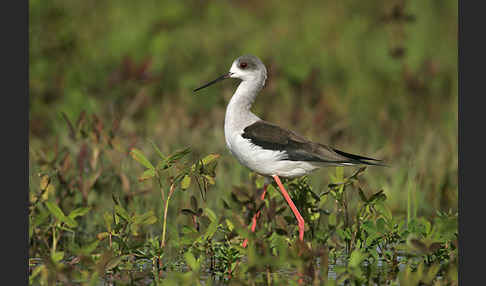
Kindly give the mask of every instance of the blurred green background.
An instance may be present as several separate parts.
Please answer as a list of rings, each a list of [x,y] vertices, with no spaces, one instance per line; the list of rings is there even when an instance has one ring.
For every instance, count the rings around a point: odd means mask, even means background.
[[[253,111],[262,118],[294,130],[311,139],[353,153],[385,159],[391,166],[387,168],[368,168],[364,175],[369,189],[383,189],[388,197],[387,202],[394,213],[406,213],[408,191],[412,189],[419,214],[433,217],[437,209],[457,211],[458,125],[457,24],[457,1],[309,1],[303,2],[285,1],[97,1],[29,0],[29,56],[30,64],[29,159],[31,193],[38,188],[38,173],[53,169],[46,161],[55,156],[55,150],[66,150],[72,154],[72,164],[78,164],[75,157],[83,151],[83,140],[71,140],[63,113],[74,123],[83,110],[91,121],[96,116],[104,129],[116,134],[115,152],[101,148],[102,171],[97,183],[88,190],[87,204],[94,207],[92,215],[101,217],[103,210],[111,208],[111,194],[142,193],[134,201],[133,208],[160,210],[159,193],[148,184],[136,181],[143,169],[127,154],[131,147],[140,148],[150,158],[156,158],[149,140],[154,141],[166,155],[187,146],[192,147],[194,157],[216,152],[222,155],[217,170],[216,184],[209,193],[207,205],[215,210],[222,209],[220,198],[228,196],[232,186],[250,185],[249,172],[226,151],[223,129],[225,107],[238,82],[226,81],[194,95],[192,89],[228,71],[233,60],[243,54],[254,54],[263,61],[269,71],[267,85],[255,103]],[[328,172],[334,172],[334,167],[314,172],[310,181],[316,189],[324,190],[329,182]],[[174,214],[189,203],[189,195],[175,195],[175,206],[169,210]],[[83,200],[80,194],[70,192],[76,205]],[[58,188],[54,192],[60,201],[66,194]],[[90,145],[88,152],[97,149]]]

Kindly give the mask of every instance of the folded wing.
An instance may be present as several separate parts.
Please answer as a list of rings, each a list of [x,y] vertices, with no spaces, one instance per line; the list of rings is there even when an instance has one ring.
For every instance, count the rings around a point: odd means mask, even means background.
[[[282,151],[287,154],[286,160],[297,161],[302,161],[317,162],[341,165],[384,165],[380,160],[344,152],[334,148],[318,143],[313,142],[287,129],[282,128],[274,124],[261,120],[245,128],[242,137],[250,140],[252,143],[265,149]]]

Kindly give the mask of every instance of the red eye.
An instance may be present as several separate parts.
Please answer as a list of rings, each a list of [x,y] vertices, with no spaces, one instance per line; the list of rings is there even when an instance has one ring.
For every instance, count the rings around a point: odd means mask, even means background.
[[[247,63],[246,62],[242,62],[241,64],[240,62],[240,68],[244,69],[245,68],[247,67]]]

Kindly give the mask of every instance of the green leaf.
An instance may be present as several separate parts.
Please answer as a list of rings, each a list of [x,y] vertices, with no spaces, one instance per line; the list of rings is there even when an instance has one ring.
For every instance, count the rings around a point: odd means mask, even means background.
[[[424,276],[422,280],[427,285],[431,285],[433,280],[437,277],[437,274],[440,269],[440,264],[434,264],[430,266],[427,272]]]
[[[123,260],[124,257],[125,259],[125,255],[121,256],[119,256],[111,259],[106,265],[106,270],[109,270],[119,265]]]
[[[44,209],[46,208],[39,208],[40,211],[39,214],[33,217],[32,224],[36,227],[44,223],[49,217],[50,212],[46,210]]]
[[[372,233],[367,237],[365,241],[366,245],[371,245],[373,242],[374,241],[380,237],[381,237],[379,233],[378,232],[374,232]]]
[[[149,225],[153,224],[157,222],[157,217],[153,215],[145,219],[142,223],[142,224]]]
[[[48,209],[55,218],[64,223],[68,225],[69,227],[74,228],[78,226],[78,223],[73,219],[69,217],[65,216],[61,209],[56,205],[50,202],[46,202],[46,205]]]
[[[376,222],[377,230],[378,232],[385,233],[385,220],[382,218],[378,218]]]
[[[206,209],[205,207],[204,212],[211,222],[213,222],[217,220],[217,218],[215,214],[211,209],[207,208]]]
[[[130,217],[127,211],[120,205],[115,205],[115,212],[121,217],[125,220],[128,221],[130,221]]]
[[[53,261],[57,263],[58,262],[62,260],[64,256],[64,252],[62,251],[57,251],[53,253],[52,253],[51,257]]]
[[[61,209],[56,205],[50,202],[45,202],[46,206],[51,214],[57,219],[62,222],[63,221],[64,221],[65,216]]]
[[[376,228],[373,222],[371,221],[366,221],[362,224],[362,228],[366,231],[369,233],[367,234],[371,234],[376,232]]]
[[[165,157],[155,143],[151,140],[149,140],[156,152],[160,158],[160,159],[165,160],[167,159]]]
[[[167,158],[168,163],[173,163],[179,160],[191,152],[191,148],[189,147],[185,147],[187,148],[178,151],[172,155]]]
[[[101,240],[94,240],[93,242],[88,244],[84,246],[80,249],[80,254],[87,255],[91,254],[97,247],[100,241]]]
[[[69,217],[73,219],[74,219],[79,216],[83,216],[87,214],[91,208],[89,207],[80,207],[82,208],[78,208],[72,211],[68,216]]]
[[[74,228],[78,226],[78,223],[73,219],[69,217],[65,217],[65,220],[64,221],[69,227]]]
[[[190,187],[191,181],[191,177],[189,175],[185,175],[181,182],[181,188],[184,190]]]
[[[365,255],[359,249],[355,249],[351,254],[349,261],[349,266],[352,267],[358,267],[365,258]]]
[[[112,214],[108,212],[105,212],[104,214],[104,218],[106,229],[107,227],[108,232],[111,232],[112,230],[111,225],[112,227],[113,219]]]
[[[210,154],[208,155],[202,159],[203,164],[206,165],[215,160],[219,158],[220,156],[220,154]]]
[[[230,232],[234,230],[234,224],[228,219],[225,220],[225,221]]]
[[[155,174],[155,169],[147,169],[147,171],[146,169],[138,179],[140,182],[154,177],[156,173]]]
[[[262,176],[258,176],[255,182],[256,187],[259,188],[259,189],[264,187],[265,179],[266,178]]]
[[[186,252],[184,255],[186,261],[188,266],[190,267],[192,271],[197,271],[199,268],[199,264],[195,257],[194,256],[191,252]]]
[[[337,233],[341,240],[345,240],[346,239],[346,235],[345,231],[340,228],[338,228],[337,230],[336,228],[336,233]]]
[[[379,202],[375,207],[375,208],[378,212],[384,216],[387,221],[391,221],[392,219],[392,214],[389,208],[382,202]]]
[[[147,168],[150,169],[154,169],[154,167],[150,162],[143,154],[141,151],[135,148],[133,148],[130,152],[130,154],[135,160],[143,165]]]
[[[152,210],[149,211],[141,215],[135,215],[133,219],[133,222],[138,224],[142,224],[146,225],[155,223],[157,220],[157,218]]]
[[[335,213],[331,213],[329,216],[328,221],[329,225],[333,225],[332,226],[336,225],[337,220],[336,215]]]
[[[212,221],[208,227],[203,237],[206,240],[212,237],[217,230],[217,228],[219,224],[217,221]]]
[[[193,227],[191,227],[184,225],[181,230],[182,234],[187,235],[192,234],[196,234],[198,233],[196,229]],[[191,242],[192,244],[192,241]]]
[[[48,175],[44,175],[41,177],[40,186],[40,190],[46,190],[49,184],[50,180],[49,176]]]
[[[32,273],[29,278],[29,285],[33,285],[35,280],[34,280],[41,272],[41,271],[45,270],[46,266],[46,265],[43,264],[38,266],[33,269]]]
[[[166,160],[162,160],[164,161],[161,161],[157,164],[156,169],[158,170],[162,170],[166,169],[170,167]]]
[[[208,175],[203,175],[206,180],[207,180],[209,184],[214,185],[215,183],[215,182],[214,178]]]
[[[382,201],[386,200],[386,195],[385,195],[383,190],[381,190],[376,193],[372,195],[368,201],[371,203]]]

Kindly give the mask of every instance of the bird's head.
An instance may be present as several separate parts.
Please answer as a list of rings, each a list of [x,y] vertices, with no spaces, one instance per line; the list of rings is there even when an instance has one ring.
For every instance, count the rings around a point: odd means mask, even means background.
[[[227,73],[204,85],[194,90],[194,92],[209,86],[215,83],[228,78],[234,78],[239,79],[243,81],[261,81],[262,86],[263,86],[267,77],[267,72],[266,68],[259,58],[255,56],[251,55],[243,55],[234,60],[228,73]]]

